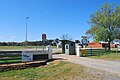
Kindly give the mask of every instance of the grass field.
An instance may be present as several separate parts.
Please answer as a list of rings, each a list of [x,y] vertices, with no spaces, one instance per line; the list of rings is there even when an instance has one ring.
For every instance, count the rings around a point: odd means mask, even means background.
[[[25,46],[0,46],[0,50],[13,50],[18,49],[16,50],[22,49],[26,49]],[[39,48],[43,48],[43,46],[27,46],[27,49]],[[51,46],[54,48],[56,48],[56,46]]]
[[[89,80],[93,78],[93,77],[97,79],[95,76],[87,72],[87,68],[83,66],[79,65],[66,62],[60,61],[55,61],[53,62],[52,62],[49,64],[48,65],[39,67],[26,69],[20,70],[15,70],[4,72],[0,72],[0,80],[84,80],[82,79],[86,80]]]
[[[5,63],[10,62],[14,63],[17,62],[15,63],[22,62],[22,60],[0,60],[0,63]]]
[[[91,58],[101,59],[108,60],[120,60],[120,53],[112,52],[108,53],[105,53],[101,55],[97,56],[88,56]]]

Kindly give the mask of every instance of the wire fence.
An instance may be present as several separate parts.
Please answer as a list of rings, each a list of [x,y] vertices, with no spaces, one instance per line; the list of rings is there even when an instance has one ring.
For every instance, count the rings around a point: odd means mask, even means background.
[[[22,51],[0,51],[0,64],[6,64],[15,63],[22,62]]]

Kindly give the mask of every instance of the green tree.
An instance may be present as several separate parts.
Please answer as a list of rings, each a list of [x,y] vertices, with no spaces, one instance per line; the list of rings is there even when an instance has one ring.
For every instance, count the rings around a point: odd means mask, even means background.
[[[120,39],[120,6],[116,6],[115,4],[104,3],[103,5],[99,7],[99,8],[95,13],[90,16],[90,20],[89,23],[91,27],[86,33],[88,35],[92,37],[93,38],[95,39],[93,40],[100,41],[107,41],[109,46],[109,51],[110,49],[110,42],[115,39],[118,38],[116,39]]]

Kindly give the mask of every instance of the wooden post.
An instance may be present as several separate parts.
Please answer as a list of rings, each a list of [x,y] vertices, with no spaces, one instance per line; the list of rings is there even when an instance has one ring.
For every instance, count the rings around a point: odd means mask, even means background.
[[[90,50],[91,52],[91,57],[92,55],[92,46]]]

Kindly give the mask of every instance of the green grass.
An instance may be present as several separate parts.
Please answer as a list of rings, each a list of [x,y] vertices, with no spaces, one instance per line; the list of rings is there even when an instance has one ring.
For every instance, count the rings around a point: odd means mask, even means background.
[[[7,50],[16,49],[23,49],[25,47],[23,46],[0,46],[0,50],[6,50],[9,49]]]
[[[22,49],[26,49],[25,46],[0,46],[0,50],[13,50],[18,49],[16,50]],[[43,46],[27,46],[27,49],[38,48],[43,48]],[[53,46],[51,47],[56,48],[56,46]]]
[[[14,62],[12,63],[19,62],[23,62],[20,60],[0,60],[0,63],[4,63],[7,62],[5,63],[10,62]]]
[[[88,57],[96,59],[100,59],[109,60],[120,60],[120,52],[115,51],[118,49],[116,48],[111,48],[111,52],[105,52],[105,50],[103,49],[98,50],[100,49],[98,49],[92,50],[92,56],[88,56]],[[90,54],[90,51],[89,52]],[[87,55],[87,54],[86,53],[86,55]]]
[[[120,60],[120,53],[112,52],[108,53],[105,53],[101,55],[95,56],[88,56],[91,58],[99,59],[112,60]]]
[[[84,79],[85,80],[87,79],[88,80],[92,79],[94,77],[95,79],[95,76],[87,72],[87,68],[83,66],[79,65],[66,62],[60,61],[55,61],[53,62],[52,62],[49,64],[48,65],[39,67],[26,69],[20,70],[15,70],[4,72],[0,72],[0,80],[75,80],[76,78],[80,78],[80,80]]]

